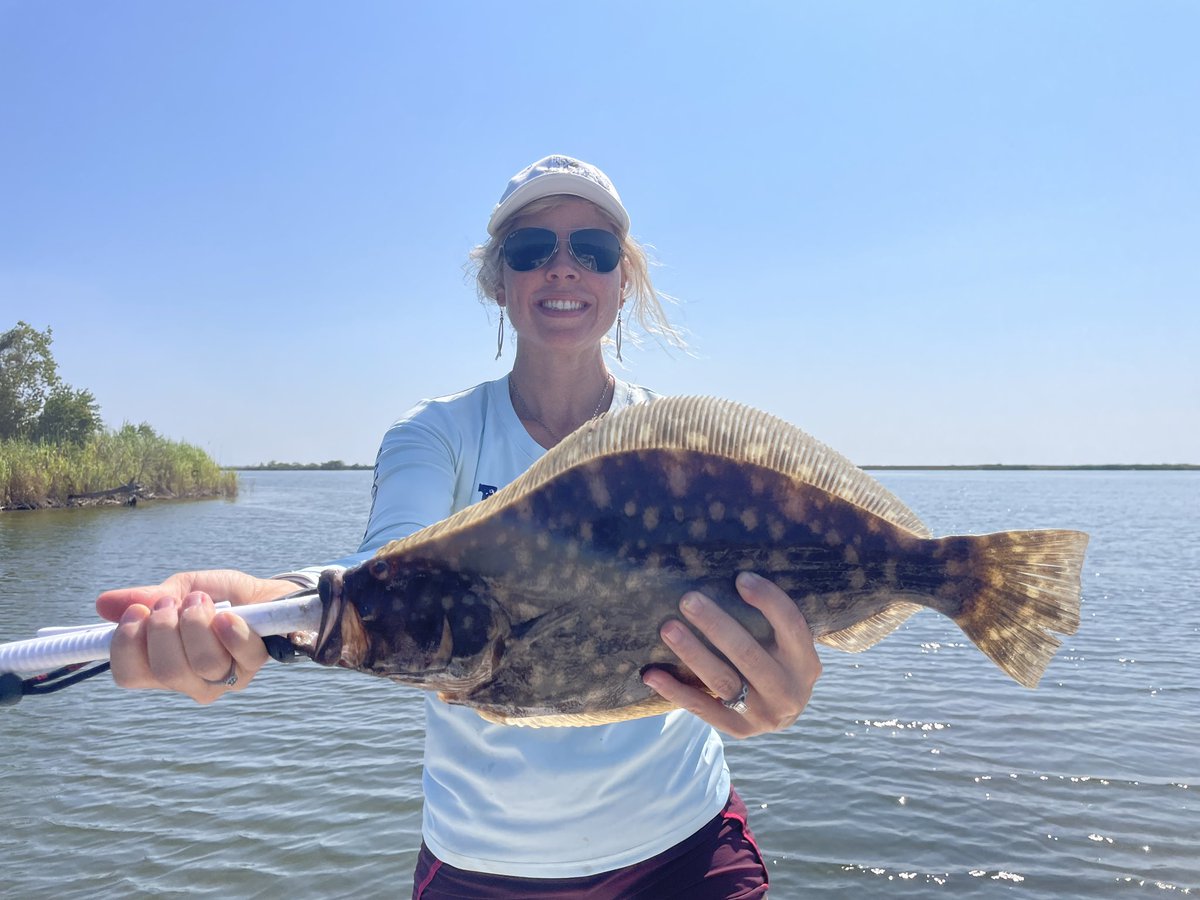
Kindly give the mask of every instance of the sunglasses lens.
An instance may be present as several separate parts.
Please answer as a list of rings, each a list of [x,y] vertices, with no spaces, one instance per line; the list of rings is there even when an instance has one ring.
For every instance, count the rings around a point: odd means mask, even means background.
[[[610,232],[602,229],[581,229],[570,234],[570,246],[572,254],[579,264],[593,272],[608,273],[612,271],[620,264],[622,249],[618,238]]]
[[[554,231],[542,228],[520,228],[510,233],[504,241],[502,249],[505,262],[512,270],[524,272],[534,270],[545,264],[553,257],[558,245],[558,238]],[[571,254],[579,264],[591,271],[599,273],[609,273],[619,265],[622,254],[621,242],[614,234],[603,229],[581,229],[571,233],[569,238]]]
[[[557,246],[557,235],[553,231],[542,228],[522,228],[509,233],[503,244],[503,254],[506,264],[515,271],[531,271],[545,264],[553,255]]]

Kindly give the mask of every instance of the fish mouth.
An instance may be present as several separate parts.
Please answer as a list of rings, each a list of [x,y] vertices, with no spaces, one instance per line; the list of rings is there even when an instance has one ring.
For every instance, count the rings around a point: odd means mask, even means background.
[[[353,605],[345,600],[343,572],[337,569],[328,569],[323,572],[318,583],[318,589],[322,604],[322,617],[315,642],[312,657],[315,662],[328,666],[338,665],[353,668],[360,667],[368,652],[369,644],[361,619]]]
[[[339,627],[342,609],[344,605],[342,572],[330,568],[322,572],[318,584],[318,590],[322,605],[322,616],[312,654],[314,661],[324,665],[333,665],[340,654],[340,631]]]

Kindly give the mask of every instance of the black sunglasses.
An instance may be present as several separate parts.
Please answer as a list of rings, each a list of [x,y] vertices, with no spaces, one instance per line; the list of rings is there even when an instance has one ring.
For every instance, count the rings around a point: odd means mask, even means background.
[[[525,272],[534,270],[544,265],[552,259],[559,246],[558,236],[553,230],[537,227],[518,228],[507,235],[502,246],[502,254],[507,265],[515,271]],[[598,273],[608,273],[617,268],[621,260],[623,251],[619,240],[614,234],[604,229],[588,228],[571,232],[568,241],[569,253],[579,264],[590,271]]]

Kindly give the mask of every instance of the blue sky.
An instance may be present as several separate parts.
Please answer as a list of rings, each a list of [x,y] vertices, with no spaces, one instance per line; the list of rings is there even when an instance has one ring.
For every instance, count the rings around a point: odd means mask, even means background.
[[[162,433],[202,445],[226,465],[278,460],[371,462],[383,429],[413,402],[503,375],[512,356],[494,362],[495,318],[477,299],[461,268],[509,175],[538,157],[560,151],[598,163],[613,178],[632,213],[634,235],[655,246],[657,286],[682,300],[672,315],[690,331],[693,355],[667,354],[652,343],[628,353],[622,375],[663,392],[728,396],[786,417],[862,464],[1200,462],[1200,57],[1200,6],[1193,2],[610,2],[603,4],[444,2],[0,2],[0,330],[22,319],[52,331],[63,378],[96,394],[107,424],[147,421]]]

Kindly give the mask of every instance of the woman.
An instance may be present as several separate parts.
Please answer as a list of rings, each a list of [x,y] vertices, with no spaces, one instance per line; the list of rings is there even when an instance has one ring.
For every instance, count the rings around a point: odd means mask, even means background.
[[[589,728],[522,729],[488,724],[467,708],[449,706],[427,694],[423,842],[414,881],[414,897],[758,897],[766,895],[766,871],[745,820],[745,808],[731,788],[718,729],[737,738],[788,727],[804,709],[820,669],[810,633],[794,603],[774,585],[749,573],[738,576],[737,589],[774,627],[777,644],[766,649],[708,599],[695,591],[680,598],[681,619],[664,624],[660,636],[712,693],[684,685],[662,670],[647,671],[644,682],[681,708],[664,716]],[[629,236],[629,217],[609,179],[593,165],[554,155],[531,165],[512,178],[488,224],[489,240],[473,252],[481,293],[500,307],[500,350],[506,316],[517,336],[515,362],[508,376],[454,395],[420,403],[387,432],[377,460],[372,511],[359,555],[340,562],[352,565],[382,545],[456,512],[511,481],[563,437],[593,417],[653,399],[652,393],[613,377],[601,347],[616,323],[618,349],[626,308],[651,329],[671,333],[658,305],[641,248]],[[203,703],[245,686],[267,659],[263,645],[234,613],[214,613],[212,595],[238,604],[268,600],[315,582],[320,566],[267,580],[228,570],[177,574],[159,586],[108,591],[97,600],[101,614],[120,621],[112,646],[113,677],[124,687],[174,688]],[[732,660],[736,670],[706,648],[699,633]]]

